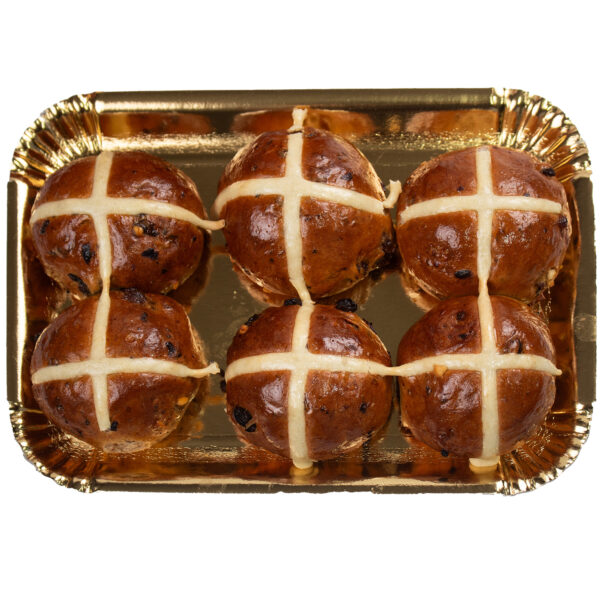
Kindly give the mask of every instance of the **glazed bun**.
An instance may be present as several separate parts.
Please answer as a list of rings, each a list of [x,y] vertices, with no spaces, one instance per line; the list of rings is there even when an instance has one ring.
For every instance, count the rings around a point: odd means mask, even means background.
[[[166,292],[179,286],[198,266],[204,247],[204,227],[215,228],[205,220],[206,214],[194,183],[180,170],[159,158],[140,152],[104,152],[99,155],[77,159],[51,175],[40,190],[33,207],[31,221],[33,240],[40,259],[47,273],[79,299],[98,292],[102,286],[100,267],[100,244],[109,260],[110,286],[114,288],[136,288],[150,292]]]
[[[303,126],[305,111],[295,109],[293,128],[262,134],[239,152],[227,166],[219,182],[215,213],[226,222],[224,231],[231,258],[251,280],[268,291],[305,300],[332,295],[347,289],[367,276],[369,272],[381,265],[395,249],[391,220],[385,210],[383,189],[373,167],[357,148],[345,139],[325,131]]]
[[[62,430],[106,452],[130,452],[142,450],[168,435],[176,427],[190,400],[198,393],[200,377],[216,370],[214,366],[204,369],[206,362],[198,339],[182,307],[166,296],[142,293],[133,289],[111,292],[106,325],[106,334],[97,331],[96,314],[105,295],[89,298],[75,304],[62,313],[47,327],[38,340],[33,353],[31,368],[34,397],[47,417]],[[96,338],[106,342],[103,348]]]
[[[269,309],[251,319],[239,329],[228,351],[226,377],[227,411],[238,434],[247,442],[294,461],[296,467],[307,468],[315,461],[333,458],[356,449],[383,428],[390,414],[392,398],[392,378],[376,373],[390,365],[389,355],[376,334],[356,315],[320,305],[288,306]]]
[[[528,302],[553,284],[568,246],[571,227],[566,195],[562,184],[556,179],[553,169],[523,152],[504,148],[484,146],[443,154],[423,164],[410,176],[403,189],[397,211],[397,239],[405,271],[414,278],[419,286],[437,298],[477,294],[479,289],[478,272],[479,254],[491,251],[491,261],[488,284],[490,294],[511,296]],[[478,221],[485,218],[485,211],[492,212],[491,231],[478,226]]]
[[[405,371],[400,383],[402,421],[419,440],[440,451],[461,457],[478,458],[496,463],[497,456],[513,449],[518,442],[530,436],[542,422],[553,404],[555,393],[555,376],[560,373],[555,366],[555,354],[548,326],[524,304],[506,297],[490,297],[492,323],[481,323],[477,297],[468,296],[443,301],[409,329],[398,347],[398,365]],[[493,327],[495,347],[486,353],[482,348],[482,328]]]

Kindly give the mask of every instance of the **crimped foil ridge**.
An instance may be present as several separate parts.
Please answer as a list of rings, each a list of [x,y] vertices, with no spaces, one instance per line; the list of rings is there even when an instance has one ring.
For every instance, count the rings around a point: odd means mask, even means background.
[[[11,179],[22,181],[32,190],[37,191],[49,175],[78,157],[100,153],[102,146],[102,135],[95,106],[95,94],[77,95],[57,103],[46,109],[23,134],[13,154]],[[9,411],[13,433],[19,444],[25,457],[41,473],[60,485],[88,493],[95,489],[94,477],[97,461],[81,452],[75,452],[75,463],[79,462],[80,466],[73,466],[70,476],[61,475],[57,470],[69,459],[66,452],[61,452],[60,445],[55,448],[52,456],[44,456],[44,462],[40,457],[42,446],[50,448],[56,440],[52,433],[48,433],[46,441],[35,441],[31,436],[37,431],[58,431],[44,416],[42,412],[24,406],[19,396],[18,401],[9,400]],[[25,414],[37,412],[43,417],[43,422],[26,424]]]
[[[24,425],[23,413],[33,411],[11,402],[9,410],[13,433],[22,450],[24,457],[43,475],[48,477],[61,486],[71,488],[84,493],[89,493],[97,489],[94,475],[98,464],[94,457],[75,456],[63,450],[59,455],[60,446],[53,448],[56,459],[41,460],[40,451],[42,447],[54,446],[53,436],[49,433],[47,438],[41,443],[33,443],[28,440],[28,435],[35,431],[50,430],[55,429],[54,425],[47,421],[38,425]],[[74,468],[72,475],[66,476],[59,473],[58,469],[66,462],[73,459],[80,464],[80,468]],[[41,411],[36,411],[43,415]]]
[[[515,450],[501,457],[499,469],[501,477],[496,486],[497,491],[505,495],[515,495],[523,492],[532,491],[558,478],[575,460],[588,437],[591,422],[592,408],[585,408],[578,402],[575,412],[575,425],[564,432],[560,431],[560,426],[555,421],[560,415],[550,415],[541,427],[535,438],[526,441]],[[546,445],[544,449],[550,456],[536,452],[536,438],[545,436],[565,439],[566,450],[561,447],[554,453],[550,445]],[[538,465],[537,473],[531,468]]]
[[[13,167],[11,178],[22,180],[35,187],[40,187],[50,174],[75,159],[83,156],[100,153],[102,146],[102,135],[96,110],[94,104],[95,94],[77,95],[57,103],[45,110],[24,133],[13,155]]]
[[[544,98],[525,91],[505,88],[494,88],[491,97],[491,105],[500,107],[500,118],[497,144],[501,146],[529,152],[541,160],[550,163],[560,181],[564,182],[581,177],[589,177],[591,173],[591,165],[586,144],[575,126],[563,111]]]

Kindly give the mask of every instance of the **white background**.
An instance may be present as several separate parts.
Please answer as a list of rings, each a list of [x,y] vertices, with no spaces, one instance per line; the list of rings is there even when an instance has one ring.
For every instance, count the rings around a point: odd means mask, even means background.
[[[59,487],[25,462],[11,432],[6,409],[0,415],[0,482],[3,504],[0,514],[0,592],[27,598],[115,597],[296,598],[432,597],[465,598],[534,597],[556,598],[599,597],[598,565],[600,440],[597,423],[577,462],[558,480],[533,493],[512,498],[464,495],[378,496],[367,493],[316,495],[210,495],[103,493],[85,495]],[[22,132],[45,107],[78,92],[130,90],[367,87],[516,87],[539,93],[568,112],[588,143],[592,159],[600,160],[597,82],[600,31],[592,2],[450,2],[385,3],[372,0],[361,2],[209,2],[36,2],[2,3],[0,126],[0,168],[7,180],[12,152]]]

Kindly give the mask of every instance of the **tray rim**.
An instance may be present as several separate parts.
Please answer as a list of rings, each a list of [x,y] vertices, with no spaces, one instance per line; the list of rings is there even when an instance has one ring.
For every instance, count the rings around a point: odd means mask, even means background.
[[[7,289],[15,288],[16,292],[7,299],[7,391],[13,433],[26,458],[40,472],[61,485],[85,492],[99,490],[258,493],[291,492],[370,491],[374,493],[503,493],[509,495],[531,490],[555,479],[574,462],[589,435],[595,395],[587,408],[577,401],[577,414],[583,413],[586,428],[578,434],[579,442],[564,455],[565,461],[542,481],[529,481],[532,485],[523,490],[507,490],[503,480],[471,483],[444,483],[425,479],[389,477],[403,483],[372,486],[368,481],[301,485],[294,483],[278,483],[237,478],[202,477],[186,483],[181,480],[120,481],[61,476],[35,459],[13,410],[13,398],[18,398],[21,385],[21,350],[18,346],[18,330],[24,326],[23,317],[16,309],[21,305],[19,298],[24,292],[21,252],[22,225],[19,221],[17,198],[19,185],[26,185],[19,176],[19,150],[26,148],[30,140],[45,127],[50,118],[70,112],[72,103],[97,115],[106,113],[134,111],[157,112],[173,110],[178,112],[263,110],[300,104],[317,105],[327,108],[348,108],[348,95],[361,98],[351,104],[357,109],[389,107],[442,108],[446,107],[493,108],[506,92],[527,93],[513,88],[388,88],[382,89],[305,89],[161,91],[95,92],[77,95],[56,103],[44,111],[24,133],[15,151],[8,185],[7,218]],[[589,153],[577,129],[572,126],[585,150],[584,166],[562,181],[589,178],[591,173]],[[596,314],[595,299],[597,282],[594,277],[592,310],[584,313],[592,318],[595,326]],[[572,124],[562,111],[543,98],[529,94],[561,113],[567,123]],[[578,277],[575,308],[581,300],[580,282]],[[575,334],[575,360],[579,361],[578,340]],[[590,243],[594,249],[594,275],[595,271],[595,228]],[[432,95],[445,95],[442,101],[432,101]],[[101,150],[102,135],[100,131],[97,151]],[[72,148],[73,158],[78,156],[78,148]],[[598,350],[594,332],[594,356]],[[593,199],[590,191],[591,209],[593,213]],[[593,376],[595,382],[597,373],[594,367]],[[581,374],[578,368],[576,378],[580,379]],[[15,255],[18,260],[10,262]]]

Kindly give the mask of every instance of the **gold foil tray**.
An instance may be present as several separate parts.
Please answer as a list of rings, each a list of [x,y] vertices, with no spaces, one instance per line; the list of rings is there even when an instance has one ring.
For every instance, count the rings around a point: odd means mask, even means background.
[[[100,93],[73,97],[48,109],[26,130],[15,151],[8,193],[8,400],[14,434],[28,460],[58,483],[84,491],[107,489],[249,492],[370,490],[374,492],[495,492],[513,494],[535,488],[557,477],[576,457],[589,431],[595,388],[595,267],[593,207],[588,151],[577,130],[564,113],[542,98],[515,89],[445,90],[341,90],[295,91]],[[358,113],[352,122],[342,127],[373,163],[382,180],[404,179],[422,162],[441,152],[486,142],[526,150],[550,163],[567,188],[574,224],[573,239],[563,268],[549,297],[539,306],[549,317],[563,375],[558,379],[556,403],[539,432],[503,458],[497,472],[481,476],[470,472],[467,461],[444,457],[414,440],[400,425],[397,403],[384,435],[344,459],[320,463],[310,476],[299,477],[291,472],[289,462],[240,443],[225,413],[219,377],[212,377],[205,403],[193,402],[178,430],[158,446],[135,455],[106,455],[62,433],[48,422],[32,398],[28,367],[30,354],[37,335],[69,300],[45,275],[32,249],[27,220],[36,192],[50,173],[75,158],[104,150],[149,150],[176,164],[193,178],[208,208],[213,203],[221,170],[234,153],[257,132],[246,128],[246,112],[287,109],[298,104],[324,109],[343,109]],[[190,308],[191,319],[205,341],[209,357],[224,366],[226,351],[240,323],[265,307],[235,273],[224,250],[222,234],[213,235],[210,256],[194,278],[176,291],[176,297]],[[359,314],[371,322],[393,355],[403,334],[422,314],[420,298],[405,287],[399,273],[392,270],[362,287]]]

